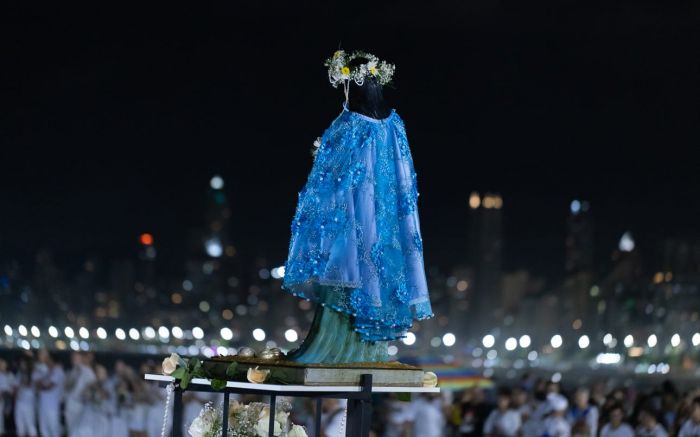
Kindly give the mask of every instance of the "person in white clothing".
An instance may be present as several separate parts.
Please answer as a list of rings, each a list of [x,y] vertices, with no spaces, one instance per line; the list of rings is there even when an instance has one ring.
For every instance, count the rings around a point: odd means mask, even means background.
[[[19,362],[19,366],[17,374],[15,378],[15,400],[14,417],[17,437],[37,437],[36,414],[36,396],[35,385],[32,377],[35,372],[32,361],[30,357],[22,357]]]
[[[515,437],[520,434],[520,429],[522,424],[521,419],[521,414],[517,411],[511,408],[511,392],[507,390],[500,390],[497,400],[497,407],[489,415],[484,424],[483,431],[484,437]]]
[[[400,437],[405,436],[408,431],[407,428],[409,428],[413,419],[413,411],[409,402],[399,400],[395,394],[391,394],[387,404],[387,422],[385,431],[383,437]]]
[[[96,378],[94,371],[86,363],[82,354],[78,352],[74,352],[71,356],[72,368],[67,377],[65,389],[65,411],[64,411],[68,437],[74,437],[74,429],[77,422],[83,409],[82,394],[88,386],[95,382]]]
[[[128,422],[132,398],[131,394],[129,381],[135,378],[133,369],[121,360],[116,360],[114,367],[114,374],[108,385],[113,405],[112,410],[110,429],[111,429],[110,437],[129,437],[129,429]],[[188,435],[186,432],[182,435]]]
[[[110,417],[112,402],[108,388],[108,377],[106,369],[100,365],[95,366],[96,381],[85,389],[81,396],[83,403],[83,410],[73,427],[72,433],[77,437],[112,437]]]
[[[529,416],[524,422],[522,428],[522,437],[540,437],[542,434],[542,428],[548,411],[550,407],[548,401],[548,396],[552,393],[558,393],[560,387],[555,383],[541,381],[535,391],[533,402]]]
[[[678,434],[678,437],[700,437],[700,397],[696,397],[692,399],[691,407],[690,418],[683,424]]]
[[[636,437],[667,437],[668,434],[662,425],[657,420],[658,413],[649,408],[642,408],[638,415],[639,425],[636,431]]]
[[[630,425],[624,422],[625,415],[623,407],[619,404],[614,404],[608,412],[609,419],[608,423],[603,427],[600,433],[600,437],[634,437],[634,430]]]
[[[528,420],[533,411],[532,405],[531,405],[528,392],[521,388],[516,388],[513,392],[511,399],[511,407],[516,410],[520,414],[521,418],[521,422],[524,423]]]
[[[329,398],[322,401],[322,421],[321,425],[322,429],[321,435],[324,437],[329,437],[344,436],[346,431],[345,420],[346,422],[346,412],[347,400],[343,399],[333,399]]]
[[[523,419],[522,432],[522,437],[540,437],[543,423],[545,419],[547,402],[546,401],[535,399],[532,404],[527,418]]]
[[[432,394],[422,394],[413,401],[411,407],[413,411],[413,424],[414,436],[429,437],[442,437],[444,432],[445,424],[445,417],[442,410],[442,401],[438,395]]]
[[[143,380],[134,374],[130,379],[129,383],[131,394],[131,401],[128,418],[129,437],[148,437],[148,413],[149,407],[153,402],[153,398],[151,388],[149,383]],[[151,367],[147,364],[144,364],[140,367],[139,374],[153,373]]]
[[[574,396],[573,405],[567,415],[567,419],[571,426],[571,432],[573,436],[580,437],[597,437],[599,414],[598,408],[590,403],[590,392],[588,388],[581,387],[575,392]]]
[[[555,392],[550,392],[547,397],[547,401],[546,401],[548,416],[543,421],[540,435],[544,437],[569,437],[571,430],[570,426],[565,417],[568,407],[568,402],[566,398],[560,394]]]
[[[38,394],[38,402],[39,412],[38,416],[40,432],[43,437],[61,437],[60,410],[65,377],[63,369],[60,364],[55,362],[47,350],[41,349],[38,353],[38,359],[42,366],[42,373],[40,379],[36,381],[36,386]]]
[[[0,358],[0,437],[4,436],[7,431],[5,427],[5,406],[11,402],[11,398],[14,388],[14,376],[8,371],[7,362]]]
[[[164,413],[166,408],[167,392],[165,388],[161,387],[156,383],[149,383],[146,388],[150,391],[150,397],[152,401],[147,408],[146,413],[146,424],[148,437],[159,437],[162,431],[164,419]],[[172,396],[167,407],[169,412],[166,424],[166,435],[170,435],[172,428],[172,421],[173,401]],[[158,373],[163,372],[160,369]]]

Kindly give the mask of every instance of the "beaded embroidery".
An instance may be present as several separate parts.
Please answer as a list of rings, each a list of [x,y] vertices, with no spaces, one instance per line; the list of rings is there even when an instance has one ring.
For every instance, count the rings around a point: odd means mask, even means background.
[[[392,340],[403,337],[415,319],[424,319],[432,316],[423,261],[423,248],[418,221],[416,176],[403,122],[396,112],[381,121],[345,109],[320,138],[314,163],[305,186],[299,193],[297,209],[291,224],[291,237],[283,287],[293,294],[353,316],[353,328],[367,341]]]

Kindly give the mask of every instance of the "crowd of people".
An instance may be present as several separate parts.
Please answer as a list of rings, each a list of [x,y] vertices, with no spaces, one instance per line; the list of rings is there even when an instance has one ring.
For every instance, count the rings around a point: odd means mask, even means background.
[[[477,388],[416,396],[410,402],[391,396],[377,399],[372,433],[377,437],[700,437],[700,389],[679,390],[670,382],[644,389],[611,387],[601,383],[564,390],[559,383],[525,377],[517,385],[485,389]],[[40,349],[34,353],[27,351],[9,361],[0,359],[0,437],[159,437],[164,429],[167,436],[172,428],[172,417],[164,420],[168,392],[155,383],[143,380],[144,373],[161,373],[160,364],[148,359],[136,367],[118,359],[113,362],[109,371],[89,352],[75,352],[70,355],[70,364],[66,367],[49,352]],[[345,406],[343,401],[328,399],[323,402],[322,436],[333,437],[344,434]],[[222,398],[219,393],[185,392],[183,399],[183,435],[187,435],[187,428],[208,401],[218,405]],[[310,435],[314,435],[313,402],[297,398],[292,415],[294,422],[305,425]],[[243,402],[262,400],[244,397]]]
[[[89,352],[72,352],[68,367],[46,350],[25,351],[9,360],[0,359],[0,437],[158,437],[172,434],[173,399],[169,399],[168,414],[165,418],[167,391],[156,383],[144,380],[143,375],[149,373],[162,374],[161,363],[151,359],[130,361],[140,365],[130,365],[122,359],[114,360],[110,371],[96,360],[95,355]],[[221,405],[223,398],[222,394],[202,392],[186,391],[183,395],[182,422],[182,435],[188,436],[188,428],[207,403]],[[326,399],[323,404],[322,436],[327,437],[342,435],[345,427],[345,405],[342,400]],[[297,399],[293,410],[294,422],[305,425],[310,435],[314,435],[314,403],[307,399]],[[231,398],[246,402],[267,401],[257,396],[242,396],[232,395]]]
[[[27,351],[9,363],[0,358],[0,436],[37,437],[156,437],[161,435],[166,394],[165,390],[152,383],[143,380],[142,373],[160,372],[157,364],[147,363],[137,370],[120,360],[115,361],[112,373],[104,366],[95,362],[94,354],[77,351],[71,354],[70,365],[67,369],[46,350],[40,350],[35,353]]]
[[[388,437],[669,437],[700,437],[700,389],[679,391],[670,381],[644,390],[637,388],[608,388],[601,382],[588,387],[581,386],[565,393],[559,383],[545,380],[531,381],[526,378],[516,386],[488,390],[473,388],[455,393],[446,393],[441,396],[422,396],[410,403],[390,399],[384,412],[386,426],[376,430],[376,434]]]

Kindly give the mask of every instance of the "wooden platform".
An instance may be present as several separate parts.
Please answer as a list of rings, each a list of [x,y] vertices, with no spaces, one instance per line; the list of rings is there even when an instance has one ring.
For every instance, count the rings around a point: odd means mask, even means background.
[[[211,376],[231,381],[246,381],[247,370],[252,367],[258,367],[271,370],[271,382],[276,383],[283,381],[285,385],[316,386],[344,386],[359,385],[361,374],[372,374],[373,386],[388,387],[423,387],[424,370],[416,367],[396,362],[376,363],[315,364],[305,364],[282,360],[273,361],[256,358],[230,357],[221,357],[204,361],[203,366]],[[227,374],[226,370],[232,362],[236,362],[236,373],[232,376]]]

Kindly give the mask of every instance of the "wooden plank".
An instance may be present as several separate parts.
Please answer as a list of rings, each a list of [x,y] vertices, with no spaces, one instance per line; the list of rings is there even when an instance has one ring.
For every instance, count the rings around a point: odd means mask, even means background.
[[[401,370],[373,369],[358,369],[308,368],[305,369],[304,380],[299,382],[304,385],[327,386],[355,385],[360,383],[360,378],[362,374],[371,374],[373,379],[373,386],[423,387],[423,371]]]

